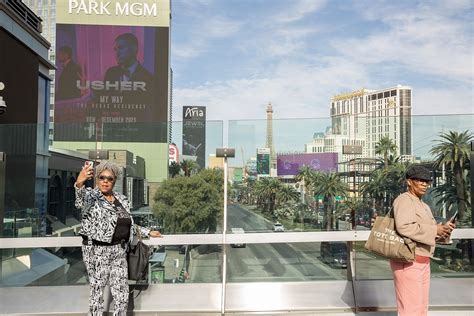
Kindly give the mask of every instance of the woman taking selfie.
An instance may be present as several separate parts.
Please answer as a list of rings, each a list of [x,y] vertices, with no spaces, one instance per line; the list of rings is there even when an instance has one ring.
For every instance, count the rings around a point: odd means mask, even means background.
[[[136,233],[136,227],[131,216],[129,201],[124,195],[113,191],[114,186],[122,171],[114,162],[103,161],[94,169],[91,163],[87,163],[82,169],[75,184],[76,194],[75,206],[82,211],[81,229],[79,233],[83,239],[82,252],[90,283],[89,304],[89,310],[92,315],[102,315],[104,308],[103,292],[108,281],[115,304],[114,315],[126,315],[129,295],[127,257],[127,248]],[[161,237],[160,232],[147,229],[143,227],[139,227],[142,236]],[[93,178],[96,174],[96,185],[94,189],[85,187],[85,182]]]

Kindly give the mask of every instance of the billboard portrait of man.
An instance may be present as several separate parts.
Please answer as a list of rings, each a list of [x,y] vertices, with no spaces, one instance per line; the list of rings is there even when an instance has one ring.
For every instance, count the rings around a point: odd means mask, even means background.
[[[114,66],[107,69],[104,80],[111,82],[127,82],[131,81],[142,82],[145,84],[138,87],[149,91],[152,87],[153,75],[137,60],[138,46],[138,39],[133,33],[123,33],[116,37],[113,49],[114,50],[117,63],[117,66]]]

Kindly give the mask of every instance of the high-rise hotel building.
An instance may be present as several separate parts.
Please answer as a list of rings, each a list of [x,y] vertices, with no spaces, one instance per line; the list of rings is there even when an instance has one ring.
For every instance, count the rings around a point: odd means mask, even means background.
[[[37,15],[42,19],[42,36],[46,38],[50,42],[51,46],[49,50],[49,59],[54,65],[56,57],[55,55],[56,49],[56,0],[23,0],[24,3]],[[50,70],[49,74],[52,78],[50,86],[50,99],[49,140],[49,144],[51,147],[53,140],[54,115],[55,85],[55,70]]]
[[[361,89],[357,91],[335,95],[330,101],[330,112],[332,124],[331,130],[323,136],[316,133],[313,142],[306,144],[306,152],[338,152],[340,157],[339,162],[346,161],[353,158],[376,158],[375,148],[378,141],[386,135],[397,145],[397,154],[401,156],[410,156],[412,152],[411,121],[412,95],[411,87],[398,85],[396,87],[374,90]],[[350,155],[346,157],[342,153],[343,145],[362,145],[362,155]]]

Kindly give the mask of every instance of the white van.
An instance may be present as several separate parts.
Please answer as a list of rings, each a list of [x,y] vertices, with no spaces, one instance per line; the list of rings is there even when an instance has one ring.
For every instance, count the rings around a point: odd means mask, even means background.
[[[233,234],[243,234],[245,233],[244,229],[239,227],[240,228],[232,227],[231,230]],[[244,243],[239,243],[235,244],[231,244],[230,246],[233,248],[245,248],[246,246],[246,244]]]

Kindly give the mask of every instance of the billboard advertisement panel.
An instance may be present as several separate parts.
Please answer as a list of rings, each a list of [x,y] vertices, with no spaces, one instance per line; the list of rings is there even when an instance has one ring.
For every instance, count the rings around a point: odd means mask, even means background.
[[[183,133],[182,155],[195,157],[200,168],[205,168],[205,146],[206,141],[205,137],[206,133],[206,107],[202,106],[183,106]]]
[[[286,176],[290,175],[294,176],[298,174],[300,168],[304,166],[310,166],[314,171],[329,172],[337,172],[338,153],[301,153],[299,154],[279,154],[277,157],[277,170],[278,176]]]
[[[167,142],[169,74],[169,0],[125,1],[105,1],[99,6],[92,8],[83,4],[83,1],[61,1],[57,0],[56,57],[57,67],[55,87],[55,141]],[[168,9],[168,21],[162,14]]]
[[[257,151],[257,174],[260,176],[269,176],[270,174],[270,148],[258,148]]]

